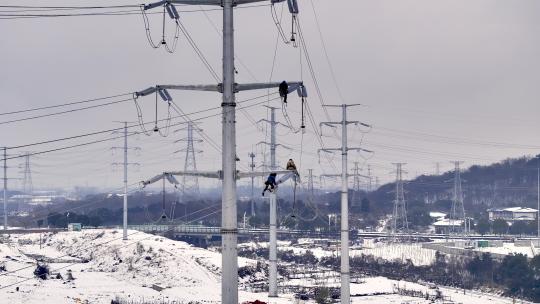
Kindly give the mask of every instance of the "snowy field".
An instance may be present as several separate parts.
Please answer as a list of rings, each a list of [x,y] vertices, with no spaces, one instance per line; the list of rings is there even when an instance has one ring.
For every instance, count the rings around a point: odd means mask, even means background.
[[[178,303],[220,303],[220,272],[221,256],[217,252],[193,247],[188,244],[130,230],[129,241],[121,241],[121,231],[111,230],[92,230],[79,232],[63,232],[55,234],[43,233],[40,246],[40,234],[14,235],[0,243],[0,263],[5,266],[6,271],[0,271],[0,303],[44,304],[61,303],[109,303],[116,297],[148,301],[164,299]],[[392,294],[394,286],[407,284],[411,288],[422,290],[429,288],[418,284],[392,281],[385,278],[364,278],[362,282],[351,286],[351,293],[365,295],[360,297],[353,297],[353,303],[430,303],[422,299],[405,297]],[[464,303],[512,303],[508,299],[483,295],[461,295],[450,289],[442,289],[454,300]],[[270,303],[304,303],[294,299],[292,295],[285,295],[269,300],[265,293],[255,293],[240,291],[240,301],[254,300],[258,299]],[[36,267],[36,259],[47,261],[52,273],[62,275],[60,279],[40,280],[34,277],[33,272]],[[256,264],[253,260],[239,258],[240,266]],[[68,269],[72,274],[75,280],[68,280]],[[339,282],[331,282],[329,286],[337,286]],[[381,295],[372,295],[376,293],[389,293]]]
[[[422,248],[421,243],[405,244],[383,243],[375,243],[369,248],[355,249],[353,246],[350,250],[350,257],[365,255],[369,255],[391,261],[398,260],[403,263],[407,260],[411,260],[413,264],[418,266],[423,265],[431,265],[435,260],[435,250]],[[291,245],[291,242],[285,241],[278,241],[278,250],[291,250],[296,254],[303,254],[309,250],[318,258],[325,257],[339,256],[340,251],[340,247],[336,245],[328,247],[309,245],[301,239],[298,245]],[[241,247],[264,248],[268,246],[268,242],[263,242],[255,243],[252,242],[248,243],[240,244]]]
[[[538,254],[538,252],[533,252],[533,248],[529,247],[520,247],[516,246],[515,247],[513,243],[504,243],[502,247],[497,247],[477,248],[475,249],[476,251],[485,252],[495,253],[507,255],[512,254],[522,254],[527,256],[530,258],[534,257],[535,254]]]

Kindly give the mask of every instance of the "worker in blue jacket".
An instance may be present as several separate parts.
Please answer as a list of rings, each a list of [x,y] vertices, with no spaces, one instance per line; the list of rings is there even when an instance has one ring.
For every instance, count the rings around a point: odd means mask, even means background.
[[[268,191],[273,191],[276,185],[276,178],[277,174],[275,173],[271,173],[268,177],[265,183],[265,187],[262,193],[262,196],[264,196],[265,192]]]

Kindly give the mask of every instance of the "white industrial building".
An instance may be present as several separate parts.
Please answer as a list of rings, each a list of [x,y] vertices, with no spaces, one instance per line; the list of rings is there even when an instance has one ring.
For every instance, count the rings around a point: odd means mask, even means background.
[[[520,221],[532,221],[536,220],[538,211],[537,209],[522,207],[512,207],[508,208],[504,208],[488,209],[489,216],[489,220],[493,221],[497,219],[501,219],[505,220],[509,222]]]

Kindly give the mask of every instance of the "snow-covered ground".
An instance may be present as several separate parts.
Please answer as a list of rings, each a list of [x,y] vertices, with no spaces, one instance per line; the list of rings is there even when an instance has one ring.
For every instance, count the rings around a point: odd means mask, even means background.
[[[0,243],[0,264],[4,264],[6,271],[0,271],[0,303],[48,304],[57,303],[109,303],[116,297],[150,301],[163,299],[180,303],[196,302],[201,303],[220,303],[220,275],[221,257],[218,252],[197,248],[184,243],[157,236],[131,231],[127,242],[121,239],[121,231],[113,230],[92,230],[79,232],[43,233],[40,247],[40,234],[14,235]],[[394,285],[406,285],[419,290],[424,290],[429,288],[418,284],[392,281],[385,278],[366,278],[361,283],[351,284],[351,293],[366,295],[361,297],[353,297],[353,303],[429,303],[423,299],[404,297],[392,294]],[[511,303],[511,301],[496,296],[460,295],[450,289],[441,289],[462,303]],[[269,300],[265,293],[254,293],[243,290],[239,292],[241,301],[254,300],[258,299],[270,303],[300,303],[290,294]],[[47,261],[52,273],[58,273],[64,278],[58,279],[39,280],[34,277],[33,272],[36,267],[36,259]],[[257,261],[239,258],[240,266],[255,265]],[[327,282],[328,287],[339,285],[339,281]],[[300,282],[280,283],[286,285],[309,284]],[[75,280],[67,280],[69,269]],[[375,293],[388,293],[380,295]]]
[[[350,252],[351,257],[366,255],[370,255],[387,260],[397,260],[404,262],[410,259],[414,265],[429,265],[435,261],[435,250],[422,248],[420,243],[405,244],[393,243],[384,243],[380,242],[371,244],[369,248],[367,247],[363,248],[351,247]],[[291,250],[296,254],[303,254],[309,250],[318,258],[324,257],[339,256],[340,250],[339,244],[330,246],[318,246],[301,239],[297,245],[291,245],[291,242],[285,241],[278,241],[278,250]],[[266,248],[269,244],[266,242],[255,243],[251,242],[249,243],[240,244],[241,247],[250,247],[254,248],[261,247]]]
[[[503,247],[495,247],[477,248],[475,249],[476,251],[485,252],[495,253],[507,255],[512,254],[522,254],[527,256],[531,258],[534,257],[535,253],[533,253],[533,249],[530,247],[522,247],[516,246],[512,243],[503,243]]]

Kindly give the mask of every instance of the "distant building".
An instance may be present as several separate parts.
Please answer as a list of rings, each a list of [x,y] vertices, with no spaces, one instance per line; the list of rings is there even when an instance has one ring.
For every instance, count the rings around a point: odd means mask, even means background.
[[[463,221],[461,220],[455,220],[445,219],[443,218],[432,224],[435,228],[435,233],[440,234],[448,234],[453,231],[457,230],[459,231],[463,225]]]
[[[82,224],[80,223],[69,223],[68,226],[68,231],[81,231],[82,229]]]
[[[500,208],[488,209],[489,216],[489,220],[493,221],[497,219],[502,219],[507,221],[511,223],[515,221],[532,221],[536,220],[538,210],[532,208],[516,207],[509,208]]]

